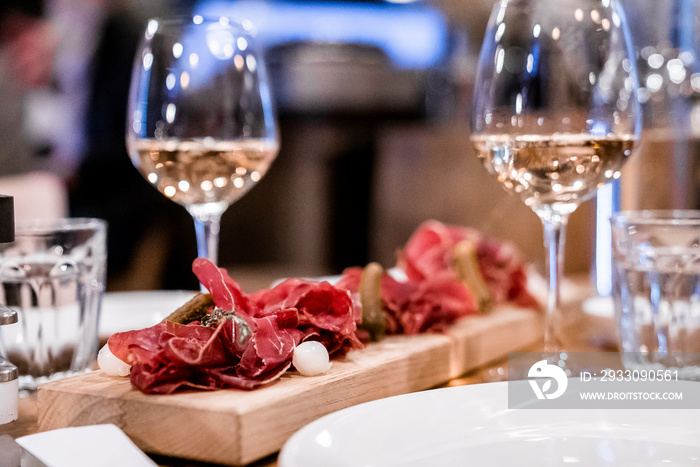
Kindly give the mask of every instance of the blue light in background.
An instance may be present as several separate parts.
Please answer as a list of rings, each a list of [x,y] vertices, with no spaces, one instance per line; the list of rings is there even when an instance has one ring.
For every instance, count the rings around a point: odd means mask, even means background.
[[[590,134],[596,136],[603,136],[609,133],[608,124],[602,121],[595,121],[591,126],[589,129]]]
[[[444,15],[437,9],[420,5],[388,5],[340,2],[336,3],[282,2],[206,0],[197,5],[195,13],[204,16],[228,16],[241,21],[246,19],[252,22],[258,33],[258,38],[266,48],[285,43],[300,41],[314,41],[334,43],[352,43],[372,45],[381,48],[398,68],[427,68],[437,65],[447,52],[448,28]]]
[[[529,71],[529,76],[536,76],[539,71],[539,63],[541,52],[541,46],[539,41],[533,45],[531,53],[533,63],[531,68]]]

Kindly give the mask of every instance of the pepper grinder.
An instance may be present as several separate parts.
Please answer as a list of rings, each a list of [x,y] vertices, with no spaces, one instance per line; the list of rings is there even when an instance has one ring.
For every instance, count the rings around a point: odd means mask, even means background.
[[[0,425],[15,421],[18,417],[19,388],[18,383],[18,368],[0,355]],[[0,195],[0,243],[8,243],[14,241],[14,207],[13,198],[9,196]],[[0,304],[0,326],[18,323],[18,317],[17,312]]]
[[[0,424],[5,424],[13,421],[18,418],[19,387],[18,386],[18,368],[4,358],[0,356]],[[17,313],[13,310],[5,308],[0,308],[0,326],[4,325],[17,323],[18,319]]]

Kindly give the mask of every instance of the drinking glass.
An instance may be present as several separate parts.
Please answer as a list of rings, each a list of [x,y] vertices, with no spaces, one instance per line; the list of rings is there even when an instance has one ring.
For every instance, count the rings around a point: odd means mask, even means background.
[[[611,217],[614,260],[614,301],[623,362],[628,369],[676,369],[675,375],[682,379],[700,380],[700,210],[644,210],[619,212]]]
[[[167,197],[184,206],[195,220],[198,255],[217,263],[220,219],[230,204],[239,198],[264,176],[278,153],[278,134],[262,52],[257,45],[248,22],[237,22],[227,17],[211,19],[196,15],[182,18],[149,20],[134,62],[128,107],[126,141],[132,163],[149,182]]]
[[[544,346],[547,353],[561,350],[562,313],[560,307],[560,294],[566,226],[569,215],[584,201],[594,196],[598,188],[622,175],[620,170],[631,154],[639,135],[641,119],[634,53],[623,10],[616,0],[500,0],[493,8],[480,55],[474,92],[471,139],[479,157],[488,170],[509,192],[516,193],[540,218],[543,224],[548,265],[548,296],[546,309]]]
[[[103,220],[88,218],[65,218],[56,220],[29,220],[16,223],[15,241],[0,245],[0,304],[13,310],[17,315],[17,322],[0,327],[0,355],[5,357],[18,368],[20,392],[32,394],[39,384],[93,369],[97,355],[100,309],[105,288],[107,223]]]

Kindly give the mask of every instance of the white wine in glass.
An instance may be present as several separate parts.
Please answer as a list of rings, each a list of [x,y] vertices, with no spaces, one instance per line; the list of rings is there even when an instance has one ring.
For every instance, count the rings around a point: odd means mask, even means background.
[[[194,219],[197,236],[198,256],[217,262],[219,225],[221,216],[231,204],[243,195],[265,175],[278,152],[278,134],[262,52],[257,46],[249,25],[224,17],[210,19],[194,16],[174,19],[153,19],[149,21],[137,54],[132,74],[127,120],[127,145],[132,162],[146,180],[167,197],[184,206]]]
[[[560,290],[566,227],[569,215],[584,201],[594,196],[598,187],[620,178],[622,166],[632,154],[639,137],[641,118],[634,53],[623,10],[617,0],[500,0],[493,8],[481,51],[474,92],[471,139],[478,156],[488,170],[509,191],[518,195],[542,220],[547,251],[549,288],[545,321],[545,353],[561,350],[562,315],[560,305]]]

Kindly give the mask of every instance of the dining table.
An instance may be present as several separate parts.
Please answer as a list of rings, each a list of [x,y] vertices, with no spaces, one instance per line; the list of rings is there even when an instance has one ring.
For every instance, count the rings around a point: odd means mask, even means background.
[[[594,289],[590,282],[590,275],[581,274],[571,278],[567,278],[563,288],[565,292],[562,306],[565,310],[564,341],[567,352],[602,351],[613,352],[618,350],[615,335],[615,325],[611,316],[606,314],[587,311],[585,304],[595,298]],[[508,380],[508,358],[503,357],[466,373],[437,386],[434,388],[481,384]],[[9,435],[16,438],[39,432],[39,418],[36,395],[20,397],[18,419],[8,424],[0,425],[0,435]],[[150,455],[156,464],[163,467],[203,467],[209,464],[157,455]],[[276,467],[278,452],[272,455],[249,464],[252,467]],[[531,346],[519,350],[525,352],[542,352],[542,343],[536,343]]]

